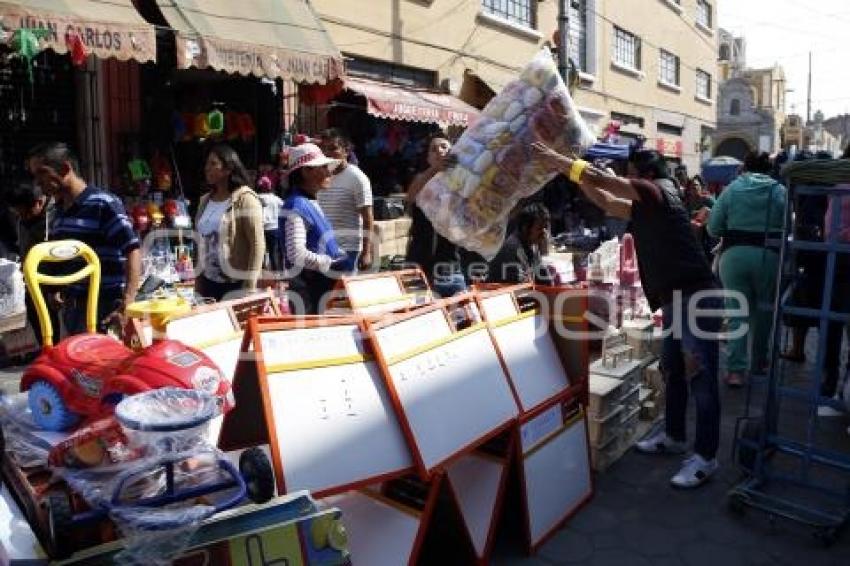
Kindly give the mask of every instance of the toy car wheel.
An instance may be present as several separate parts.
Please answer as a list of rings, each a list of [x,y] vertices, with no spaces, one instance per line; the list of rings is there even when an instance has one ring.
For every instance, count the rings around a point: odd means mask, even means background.
[[[45,380],[40,380],[33,383],[29,389],[28,400],[33,419],[37,426],[45,430],[56,431],[61,431],[69,429],[78,422],[80,417],[68,409],[61,395],[55,386]]]
[[[273,497],[275,492],[275,483],[274,472],[270,462],[264,451],[257,446],[244,451],[240,456],[239,463],[239,470],[246,484],[248,496],[254,503],[265,503]]]
[[[48,533],[53,557],[61,559],[69,557],[73,553],[72,536],[73,512],[68,495],[62,492],[52,492],[47,495],[46,501],[48,520]]]

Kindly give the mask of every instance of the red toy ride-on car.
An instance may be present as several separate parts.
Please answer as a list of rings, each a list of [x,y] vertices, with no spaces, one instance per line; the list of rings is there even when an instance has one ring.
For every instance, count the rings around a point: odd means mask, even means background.
[[[199,389],[218,397],[223,404],[222,410],[226,413],[233,405],[231,387],[215,363],[200,351],[176,341],[162,339],[140,352],[134,352],[112,337],[95,333],[98,293],[100,282],[100,262],[94,251],[82,242],[67,240],[39,244],[30,251],[24,263],[25,280],[38,314],[44,342],[42,354],[24,371],[20,386],[22,391],[29,391],[28,399],[34,423],[45,430],[58,431],[70,429],[82,421],[112,414],[115,406],[124,396],[169,386],[190,389]],[[41,287],[41,283],[53,286],[67,285],[88,277],[89,281],[87,312],[87,333],[70,337],[53,346],[53,331]],[[164,323],[168,315],[186,311],[191,307],[184,300],[174,298],[135,303],[126,308],[135,316],[150,315],[155,330]],[[38,272],[41,262],[65,262],[82,259],[86,266],[73,274],[62,276],[48,275]]]

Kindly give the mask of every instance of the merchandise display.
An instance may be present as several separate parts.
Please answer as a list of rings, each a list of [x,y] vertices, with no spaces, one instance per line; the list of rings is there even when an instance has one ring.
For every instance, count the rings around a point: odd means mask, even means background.
[[[461,137],[450,151],[458,163],[431,179],[417,197],[417,203],[431,221],[438,232],[450,240],[489,259],[497,253],[504,239],[508,215],[520,199],[536,192],[557,174],[534,155],[532,144],[540,140],[558,151],[580,154],[595,141],[577,110],[548,50],[540,52],[522,72],[520,76],[488,103],[477,120]]]

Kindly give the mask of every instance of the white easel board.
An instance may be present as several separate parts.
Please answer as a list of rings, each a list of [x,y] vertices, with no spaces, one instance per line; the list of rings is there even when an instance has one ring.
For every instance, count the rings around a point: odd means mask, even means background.
[[[477,325],[456,333],[449,328],[443,309],[436,309],[378,329],[374,332],[376,348],[382,353],[389,387],[406,428],[421,476],[427,476],[435,468],[452,457],[468,449],[505,426],[517,416],[518,410],[492,341],[485,326]]]
[[[349,301],[353,309],[363,306],[383,303],[396,298],[404,298],[405,292],[395,274],[389,273],[385,276],[378,276],[365,278],[361,279],[353,278],[346,281],[346,289]]]
[[[283,472],[283,481],[288,491],[305,489],[317,493],[408,469],[412,466],[411,456],[375,362],[360,362],[352,364],[299,370],[268,375],[268,388],[275,415],[275,430]]]
[[[474,452],[463,456],[449,465],[446,470],[446,475],[452,489],[477,557],[481,562],[487,559],[504,487],[507,471],[507,461],[490,456]]]
[[[342,511],[342,520],[347,532],[352,564],[374,566],[398,566],[414,564],[417,539],[424,530],[421,515],[413,511],[387,501],[372,493],[357,491],[350,491],[339,495],[322,499],[322,504],[338,508]]]
[[[523,451],[522,468],[524,479],[528,526],[531,547],[535,548],[592,494],[592,487],[585,417],[581,412],[578,417],[565,424],[558,430],[529,449]]]
[[[519,310],[516,305],[512,294],[508,292],[492,295],[481,299],[481,305],[483,313],[486,319],[490,321],[498,321],[514,317],[519,314]]]
[[[239,330],[228,309],[223,304],[222,307],[203,311],[176,318],[168,322],[166,329],[166,334],[169,339],[178,340],[190,345],[217,341],[222,336],[228,336]]]
[[[359,326],[349,323],[305,328],[294,325],[276,329],[273,322],[267,331],[261,322],[259,340],[263,352],[258,372],[264,399],[267,425],[279,489],[282,493],[305,489],[318,494],[334,493],[402,473],[412,467],[411,455],[376,364],[365,357]]]
[[[499,321],[491,321],[492,332],[520,402],[523,411],[529,411],[566,390],[570,385],[569,378],[559,356],[549,332],[548,323],[544,316],[530,312]]]

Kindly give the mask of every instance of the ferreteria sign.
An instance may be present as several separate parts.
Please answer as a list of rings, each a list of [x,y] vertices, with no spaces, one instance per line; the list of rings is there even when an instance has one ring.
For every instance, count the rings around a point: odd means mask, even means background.
[[[252,75],[260,77],[290,79],[300,82],[324,84],[342,75],[342,64],[337,59],[324,55],[305,53],[272,46],[259,45],[206,36],[189,36],[178,32],[177,39],[177,50],[179,68],[210,68],[221,71],[243,75]]]
[[[133,59],[140,62],[155,61],[156,57],[155,33],[153,27],[144,23],[120,22],[99,21],[80,17],[73,13],[62,13],[39,10],[17,5],[0,2],[0,27],[6,34],[22,28],[47,30],[47,35],[42,41],[43,47],[51,49],[58,53],[68,53],[69,37],[78,35],[88,52],[100,58],[114,57],[121,60]]]

